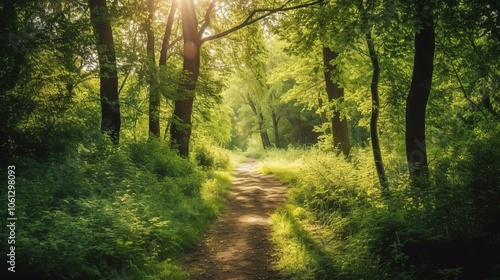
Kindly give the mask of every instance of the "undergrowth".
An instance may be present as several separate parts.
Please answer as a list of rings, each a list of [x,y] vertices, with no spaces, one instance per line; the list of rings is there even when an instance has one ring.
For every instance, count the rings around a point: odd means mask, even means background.
[[[313,149],[296,157],[297,152],[274,151],[262,157],[260,170],[266,173],[273,173],[277,178],[290,184],[289,201],[272,215],[273,227],[273,240],[278,252],[278,267],[288,279],[500,279],[500,232],[497,221],[492,217],[498,217],[498,204],[494,201],[500,193],[498,186],[499,167],[494,157],[500,156],[500,151],[484,142],[480,145],[472,146],[460,156],[451,154],[434,163],[432,171],[432,188],[425,190],[411,188],[404,167],[404,161],[395,156],[385,157],[391,186],[390,197],[381,197],[370,149],[355,149],[348,160],[332,154]],[[485,158],[490,158],[488,166],[484,166]]]
[[[16,242],[17,276],[26,279],[187,279],[180,263],[185,250],[197,244],[210,223],[223,208],[223,198],[228,193],[230,182],[230,164],[228,155],[218,152],[215,165],[208,166],[201,162],[202,169],[189,161],[179,157],[164,144],[152,141],[123,145],[118,147],[105,143],[81,145],[77,151],[71,151],[48,160],[24,157],[16,161],[16,214],[20,225],[16,229]],[[6,234],[6,226],[2,220],[2,237]]]

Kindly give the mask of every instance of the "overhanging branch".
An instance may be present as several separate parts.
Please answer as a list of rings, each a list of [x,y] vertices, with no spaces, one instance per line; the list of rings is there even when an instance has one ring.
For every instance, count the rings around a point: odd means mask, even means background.
[[[243,22],[229,29],[218,34],[206,37],[201,39],[201,43],[203,43],[217,39],[218,39],[234,32],[246,26],[250,25],[259,21],[275,13],[288,11],[308,7],[313,6],[319,4],[323,2],[323,0],[317,0],[306,3],[288,7],[286,6],[293,0],[287,0],[284,4],[277,8],[271,9],[257,9],[252,11]],[[256,17],[256,15],[261,13],[265,13],[261,15]]]

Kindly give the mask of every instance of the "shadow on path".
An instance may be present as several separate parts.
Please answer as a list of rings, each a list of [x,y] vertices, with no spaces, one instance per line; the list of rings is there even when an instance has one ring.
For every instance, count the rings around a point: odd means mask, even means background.
[[[274,261],[272,245],[270,241],[271,235],[271,224],[269,216],[286,198],[287,187],[276,180],[270,175],[262,175],[257,172],[255,160],[250,159],[235,168],[234,179],[231,188],[231,193],[228,197],[226,211],[215,223],[195,252],[190,257],[186,267],[190,275],[190,279],[196,280],[215,279],[219,280],[232,279],[281,279],[280,273],[273,268]]]

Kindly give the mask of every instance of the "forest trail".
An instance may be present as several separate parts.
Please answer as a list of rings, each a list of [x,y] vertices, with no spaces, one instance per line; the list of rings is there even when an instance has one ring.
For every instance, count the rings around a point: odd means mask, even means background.
[[[279,182],[270,175],[263,175],[257,172],[255,159],[250,159],[235,168],[234,178],[228,198],[226,211],[215,223],[195,252],[191,254],[186,266],[192,280],[214,279],[218,280],[235,279],[233,280],[281,279],[279,272],[275,270],[273,252],[271,241],[271,222],[269,216],[286,198],[286,186]]]

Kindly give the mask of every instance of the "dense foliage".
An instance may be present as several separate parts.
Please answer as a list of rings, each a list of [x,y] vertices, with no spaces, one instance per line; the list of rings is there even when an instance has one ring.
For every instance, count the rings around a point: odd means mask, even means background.
[[[497,200],[500,194],[498,179],[500,175],[498,160],[492,160],[500,151],[490,145],[497,140],[485,139],[452,156],[437,159],[431,172],[438,175],[432,177],[430,188],[424,191],[412,189],[402,157],[387,157],[387,167],[392,189],[390,198],[382,196],[369,149],[355,149],[350,161],[318,151],[273,151],[265,154],[260,168],[265,172],[271,172],[291,185],[289,202],[272,215],[274,231],[273,239],[278,251],[280,269],[291,279],[456,279],[496,279],[500,273],[498,265],[500,260],[498,239],[500,234],[497,216],[499,210]],[[491,159],[490,164],[484,164],[485,156]]]
[[[27,157],[15,162],[17,172],[16,191],[16,213],[19,223],[16,237],[17,275],[33,279],[141,279],[150,277],[171,279],[184,278],[180,258],[186,249],[196,244],[209,223],[222,208],[222,197],[228,190],[230,179],[226,173],[213,170],[211,165],[204,164],[212,171],[201,172],[191,163],[179,157],[165,145],[157,142],[142,143],[136,142],[116,149],[109,143],[82,145],[74,154],[66,154],[46,160]],[[207,161],[222,161],[218,168],[227,168],[228,158],[220,157],[216,158],[205,155]]]

